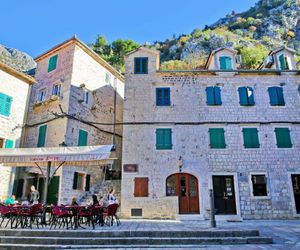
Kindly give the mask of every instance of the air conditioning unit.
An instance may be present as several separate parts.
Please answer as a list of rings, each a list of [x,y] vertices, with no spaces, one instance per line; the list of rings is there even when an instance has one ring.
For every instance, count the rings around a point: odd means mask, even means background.
[[[237,64],[241,64],[242,62],[242,56],[241,55],[237,55],[236,58],[236,62]]]
[[[271,67],[274,62],[274,60],[273,56],[267,56],[265,60],[264,59],[264,63],[263,63],[265,68],[267,68]]]

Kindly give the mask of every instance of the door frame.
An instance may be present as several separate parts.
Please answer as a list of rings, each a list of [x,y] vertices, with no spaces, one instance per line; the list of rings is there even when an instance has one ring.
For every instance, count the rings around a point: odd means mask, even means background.
[[[300,172],[288,172],[288,181],[289,185],[288,183],[291,193],[290,191],[292,203],[293,216],[298,218],[299,216],[300,218],[300,213],[297,213],[296,209],[296,205],[295,200],[293,187],[292,182],[291,175],[300,175]]]
[[[215,215],[217,219],[222,220],[227,220],[232,218],[233,219],[237,219],[241,220],[242,219],[241,215],[240,206],[240,197],[239,192],[238,177],[238,173],[234,172],[211,172],[209,176],[210,176],[209,185],[211,190],[212,188],[213,190],[213,176],[233,176],[234,187],[235,191],[236,212],[236,214],[232,215]],[[209,197],[208,196],[208,199],[209,201]],[[207,194],[209,195],[209,193]]]
[[[180,206],[180,200],[179,195],[174,196],[172,197],[177,197],[178,207],[178,215],[183,216],[187,216],[191,215],[191,216],[203,214],[201,213],[202,209],[202,205],[200,193],[200,183],[199,179],[197,175],[189,172],[174,172],[176,173],[169,174],[165,179],[165,196],[167,192],[167,179],[172,176],[181,175],[189,175],[195,177],[197,181],[198,200],[198,203],[199,213],[194,213],[180,214],[180,210],[179,212]],[[176,186],[176,182],[175,180],[175,184]],[[168,196],[167,196],[165,197],[170,197]]]

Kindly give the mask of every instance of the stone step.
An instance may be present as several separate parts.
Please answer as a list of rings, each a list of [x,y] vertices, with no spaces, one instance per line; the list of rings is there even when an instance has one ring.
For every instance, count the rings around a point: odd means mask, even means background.
[[[121,245],[125,246],[132,245],[182,245],[180,246],[187,245],[231,245],[254,244],[272,244],[272,239],[268,237],[258,237],[260,236],[252,237],[195,237],[197,238],[191,237],[168,238],[166,237],[161,238],[159,237],[118,237],[86,238],[69,238],[47,237],[21,237],[7,236],[5,237],[1,237],[0,244],[5,245],[8,247],[12,245],[53,245],[51,246],[60,245],[66,246],[70,245],[74,246],[78,245],[95,246],[95,245],[99,246],[108,245],[108,246]]]
[[[74,237],[88,238],[119,237],[169,237],[232,237],[254,237],[259,236],[259,230],[222,230],[218,229],[212,230],[190,231],[143,231],[113,230],[94,231],[80,230],[38,230],[34,229],[32,230],[0,230],[0,236],[21,237],[58,237],[56,238],[67,237],[71,238]]]

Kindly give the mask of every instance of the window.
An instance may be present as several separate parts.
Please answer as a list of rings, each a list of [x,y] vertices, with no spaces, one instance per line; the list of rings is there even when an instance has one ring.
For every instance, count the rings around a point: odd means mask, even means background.
[[[111,76],[107,71],[105,77],[105,82],[108,83],[112,82],[111,81]]]
[[[156,149],[159,150],[171,150],[172,148],[172,131],[173,130],[165,128],[167,129],[156,129]]]
[[[90,191],[90,184],[91,176],[87,174],[85,180],[85,191]]]
[[[243,106],[251,106],[255,104],[254,99],[253,89],[250,87],[239,87],[238,89],[240,101],[240,105]]]
[[[84,93],[84,102],[85,104],[89,104],[89,92],[87,91],[85,92]]]
[[[176,196],[175,180],[175,175],[172,175],[168,177],[166,183],[166,196]]]
[[[78,146],[87,146],[88,132],[85,131],[80,129],[79,132],[78,142]]]
[[[47,125],[43,125],[39,127],[39,131],[38,140],[37,147],[43,147],[45,146],[46,136],[47,129]]]
[[[215,149],[217,149],[226,148],[224,132],[224,129],[222,128],[211,128],[209,129],[210,141],[210,148]]]
[[[61,92],[61,84],[55,84],[53,87],[52,91],[52,95],[59,96],[60,96]]]
[[[289,65],[288,60],[289,58],[285,56],[283,55],[285,54],[281,54],[279,57],[279,62],[281,71],[282,70],[287,70],[289,69]]]
[[[280,148],[291,148],[292,146],[290,134],[290,132],[289,128],[275,128],[276,139],[277,143],[277,147]]]
[[[243,132],[244,146],[246,148],[258,148],[260,147],[258,135],[258,131],[257,128],[243,128]]]
[[[148,74],[148,58],[146,57],[136,57],[138,58],[134,58],[134,73],[137,74]]]
[[[283,88],[281,87],[269,87],[268,89],[270,101],[270,104],[273,106],[284,106],[285,104],[284,98],[283,95]]]
[[[57,63],[57,61],[58,55],[53,55],[55,56],[50,57],[48,65],[48,72],[50,72],[56,69]]]
[[[10,116],[12,101],[12,97],[9,96],[5,94],[1,93],[0,94],[0,113],[1,115],[9,117]]]
[[[85,174],[76,172],[74,172],[73,183],[73,189],[75,190],[79,190],[83,191],[84,189],[84,184]]]
[[[232,58],[227,56],[221,56],[219,59],[220,65],[220,69],[223,70],[231,70],[232,68]]]
[[[159,106],[170,106],[170,88],[156,88],[156,105]]]
[[[46,88],[42,88],[44,89],[39,90],[37,98],[37,101],[42,102],[46,99]]]
[[[14,146],[14,141],[9,139],[6,139],[5,142],[5,148],[13,148]]]
[[[138,177],[134,179],[134,197],[148,197],[148,178],[146,177]]]
[[[207,105],[220,105],[222,104],[221,97],[221,91],[220,87],[214,86],[216,87],[210,86],[212,87],[207,87],[206,89],[207,101]]]
[[[252,186],[253,196],[268,196],[267,191],[267,185],[266,176],[264,175],[251,175]]]

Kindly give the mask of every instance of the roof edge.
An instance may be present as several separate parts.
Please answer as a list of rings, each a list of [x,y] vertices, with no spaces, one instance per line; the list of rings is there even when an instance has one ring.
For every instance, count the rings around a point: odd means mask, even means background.
[[[12,75],[19,79],[24,81],[30,85],[31,85],[37,82],[36,81],[35,78],[32,77],[24,73],[19,71],[4,63],[0,62],[0,69],[6,72],[7,73]]]

